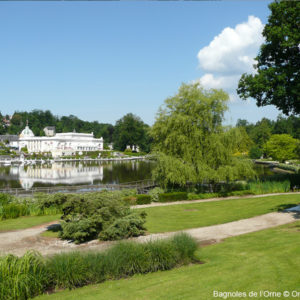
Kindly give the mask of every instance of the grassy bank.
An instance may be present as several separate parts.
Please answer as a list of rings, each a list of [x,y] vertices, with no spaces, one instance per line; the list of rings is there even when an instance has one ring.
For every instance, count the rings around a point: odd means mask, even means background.
[[[164,299],[168,300],[218,299],[213,297],[213,291],[242,291],[246,292],[255,291],[288,291],[299,290],[299,280],[300,258],[298,254],[300,246],[299,232],[300,228],[300,221],[292,224],[232,238],[228,238],[224,242],[202,248],[195,253],[206,263],[201,265],[191,265],[164,272],[160,272],[144,275],[137,275],[129,279],[116,281],[110,281],[100,284],[54,294],[37,297],[36,300],[72,300],[83,299],[87,300],[102,299],[118,300],[123,299],[131,300],[136,299],[153,300]],[[267,299],[259,296],[254,299]]]
[[[11,219],[5,220],[0,221],[0,232],[3,231],[17,230],[24,229],[43,224],[54,221],[59,219],[61,215],[45,215],[43,216],[30,216],[20,217],[15,219]]]
[[[184,204],[146,208],[142,209],[147,213],[146,223],[145,225],[149,233],[167,232],[213,225],[225,223],[252,217],[285,208],[290,205],[294,205],[300,203],[300,197],[299,193],[294,195],[283,195],[257,198],[237,199],[211,202],[190,204]]]

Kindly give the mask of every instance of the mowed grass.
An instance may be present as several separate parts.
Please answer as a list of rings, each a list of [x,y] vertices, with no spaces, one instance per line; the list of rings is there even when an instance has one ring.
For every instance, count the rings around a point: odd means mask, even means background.
[[[15,230],[24,229],[39,225],[57,220],[59,220],[61,215],[45,215],[43,216],[27,216],[21,217],[14,219],[1,220],[0,223],[0,232]]]
[[[147,212],[146,225],[148,233],[154,233],[174,231],[213,225],[225,223],[256,216],[279,210],[300,203],[300,194],[284,195],[255,198],[246,198],[209,202],[189,204],[184,204],[156,207],[145,208],[139,209]],[[5,231],[29,228],[38,225],[60,219],[60,215],[51,215],[49,216],[44,216],[22,217],[15,219],[0,221],[0,232]],[[46,232],[42,236],[54,237],[58,236],[58,232]]]
[[[147,212],[146,227],[149,233],[167,232],[213,225],[225,223],[256,216],[276,211],[280,209],[300,203],[300,197],[299,193],[294,195],[285,195],[255,198],[239,199],[210,202],[166,206],[146,208],[142,209]]]
[[[129,300],[134,299],[154,300],[163,299],[177,300],[182,299],[218,299],[212,296],[214,291],[229,292],[239,291],[248,293],[253,290],[258,293],[257,299],[267,299],[259,295],[260,291],[299,291],[300,287],[299,280],[300,258],[299,254],[300,244],[300,221],[291,224],[240,236],[227,239],[221,243],[201,248],[197,252],[197,256],[205,263],[186,266],[173,270],[135,276],[131,278],[114,281],[109,281],[102,284],[88,286],[70,291],[59,292],[51,295],[45,295],[35,298],[39,300],[73,300],[77,299],[94,300],[108,299],[113,300],[125,299]]]

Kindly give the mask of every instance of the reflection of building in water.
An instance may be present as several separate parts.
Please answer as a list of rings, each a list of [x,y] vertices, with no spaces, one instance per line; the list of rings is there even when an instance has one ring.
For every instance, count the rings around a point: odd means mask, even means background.
[[[36,137],[27,125],[20,135],[19,140],[19,149],[27,147],[29,153],[51,152],[53,157],[68,155],[73,155],[77,152],[94,151],[99,151],[103,150],[103,137],[97,139],[93,137],[93,133],[78,133],[74,132],[64,133],[58,133],[53,136],[40,137]]]
[[[84,165],[64,164],[55,163],[48,167],[43,165],[39,166],[28,166],[26,170],[23,166],[19,166],[19,177],[20,183],[24,189],[29,189],[37,182],[47,184],[65,184],[69,185],[74,184],[93,183],[94,180],[103,180],[103,166],[99,165],[95,166]]]

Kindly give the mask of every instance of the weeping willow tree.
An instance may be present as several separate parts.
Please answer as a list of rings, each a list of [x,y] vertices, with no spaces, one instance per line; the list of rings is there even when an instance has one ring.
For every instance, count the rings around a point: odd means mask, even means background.
[[[154,141],[154,153],[156,153],[157,165],[153,172],[154,179],[165,185],[177,185],[184,186],[188,183],[198,184],[199,183],[208,183],[227,182],[239,179],[244,179],[255,176],[251,162],[234,156],[244,142],[243,135],[238,128],[227,128],[221,125],[224,117],[224,112],[228,109],[227,104],[229,97],[223,90],[212,89],[206,90],[198,84],[183,84],[176,95],[166,99],[164,104],[159,110],[156,117],[156,121],[151,130],[151,134]]]

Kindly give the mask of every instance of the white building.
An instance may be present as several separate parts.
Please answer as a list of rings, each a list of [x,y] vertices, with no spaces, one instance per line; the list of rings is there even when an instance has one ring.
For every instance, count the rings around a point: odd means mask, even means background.
[[[29,153],[36,153],[51,152],[53,157],[56,157],[69,155],[73,155],[77,153],[89,151],[103,151],[103,139],[102,137],[98,139],[94,138],[93,133],[78,133],[74,132],[64,133],[58,133],[53,136],[49,137],[36,137],[27,125],[20,135],[19,138],[19,150],[26,146]]]

